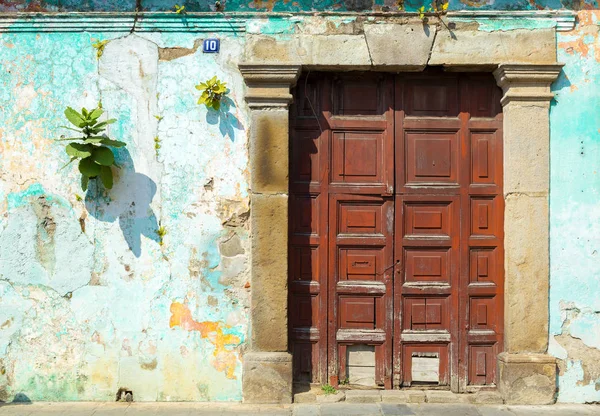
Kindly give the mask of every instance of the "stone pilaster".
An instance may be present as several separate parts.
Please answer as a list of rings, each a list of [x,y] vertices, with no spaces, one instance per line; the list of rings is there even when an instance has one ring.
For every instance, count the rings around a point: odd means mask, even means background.
[[[287,311],[288,229],[289,148],[288,106],[292,99],[290,88],[296,83],[300,70],[300,66],[239,64],[239,68],[247,85],[246,100],[251,110],[251,124],[249,142],[251,185],[251,213],[250,220],[252,236],[251,306],[251,333],[249,351],[243,356],[243,375],[242,384],[244,403],[292,403],[292,358],[288,351]]]
[[[504,93],[502,100],[504,119],[503,129],[505,221],[505,287],[504,352],[498,357],[499,375],[499,388],[507,403],[547,404],[554,402],[556,366],[554,358],[546,355],[548,344],[549,240],[549,106],[553,96],[549,88],[560,72],[562,65],[525,65],[505,64],[498,67],[494,74]]]

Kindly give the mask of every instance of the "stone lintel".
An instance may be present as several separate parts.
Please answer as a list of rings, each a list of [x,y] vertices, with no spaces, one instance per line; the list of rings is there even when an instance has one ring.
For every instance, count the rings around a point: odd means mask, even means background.
[[[243,355],[243,375],[242,379],[243,399],[244,403],[279,404],[288,404],[292,402],[292,355],[286,352],[249,352]]]
[[[503,89],[504,95],[501,102],[504,107],[512,101],[527,103],[537,103],[544,106],[548,106],[554,95],[550,90],[550,86],[557,78],[564,64],[555,64],[532,65],[518,64],[501,64],[494,72],[498,85]]]
[[[286,108],[293,99],[289,89],[294,86],[299,76],[302,67],[298,65],[257,64],[245,63],[239,65],[240,72],[243,76],[248,89],[245,98],[248,104],[252,108],[258,108],[281,107]]]
[[[506,404],[546,405],[555,403],[557,390],[556,383],[556,375],[557,371],[556,358],[543,354],[511,354],[504,352],[498,355],[498,364],[499,382],[498,389],[502,396]]]

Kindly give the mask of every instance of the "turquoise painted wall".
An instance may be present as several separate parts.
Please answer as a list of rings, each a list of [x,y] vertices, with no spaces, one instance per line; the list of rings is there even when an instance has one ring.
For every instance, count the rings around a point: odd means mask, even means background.
[[[573,32],[558,32],[558,61],[566,64],[562,74],[553,87],[557,97],[551,108],[551,182],[550,205],[550,251],[551,273],[550,304],[550,353],[559,358],[559,402],[600,402],[600,41],[599,37],[600,10],[579,11],[577,26]]]
[[[0,35],[0,279],[0,401],[25,396],[32,400],[113,400],[118,387],[133,389],[135,400],[241,400],[241,349],[245,343],[248,324],[248,247],[247,140],[248,116],[240,98],[244,86],[235,62],[241,54],[243,39],[229,33],[222,33],[223,53],[207,55],[197,51],[197,33],[127,35],[123,33],[37,33]],[[127,142],[126,149],[118,151],[115,187],[109,191],[92,185],[86,194],[80,190],[76,164],[60,169],[68,160],[63,143],[54,140],[69,132],[59,126],[67,124],[63,114],[65,106],[93,108],[100,99],[108,115],[119,120],[109,128],[110,137]],[[232,90],[220,112],[197,105],[200,92],[193,86],[217,74]],[[112,39],[99,60],[91,43],[99,39]],[[176,44],[183,55],[174,60],[165,52]],[[168,231],[161,246],[157,231],[160,225]]]
[[[136,400],[239,400],[241,396],[241,356],[246,343],[249,319],[248,217],[247,109],[242,100],[243,82],[237,68],[245,44],[244,29],[283,36],[293,33],[298,17],[241,23],[233,19],[216,33],[223,41],[220,55],[204,55],[197,47],[213,31],[182,24],[173,34],[144,31],[129,36],[128,28],[99,32],[45,32],[26,19],[18,23],[27,33],[0,33],[0,400],[13,400],[19,393],[33,400],[112,400],[118,387],[132,388]],[[508,1],[451,3],[451,9],[490,9],[582,8],[575,31],[558,33],[558,60],[567,64],[555,85],[556,99],[551,108],[551,236],[550,353],[559,358],[559,402],[600,401],[600,81],[599,14],[596,3],[520,2]],[[117,156],[121,168],[113,191],[92,187],[85,195],[79,188],[76,167],[60,168],[68,159],[61,145],[53,140],[66,133],[62,113],[66,105],[93,107],[99,101],[118,122],[110,127],[110,137],[129,143]],[[227,11],[376,9],[396,2],[226,2]],[[128,10],[134,2],[46,2],[0,0],[0,11],[37,10]],[[217,73],[231,89],[228,103],[218,112],[196,105],[199,93],[193,86]],[[480,22],[479,31],[547,28],[549,21],[531,19],[500,26],[489,20]],[[145,9],[170,10],[168,2],[143,0]],[[211,9],[213,2],[186,2],[189,11]],[[98,40],[110,40],[99,60],[92,44]],[[157,231],[161,225],[168,231],[162,246]],[[416,9],[420,3],[406,3],[407,10]]]

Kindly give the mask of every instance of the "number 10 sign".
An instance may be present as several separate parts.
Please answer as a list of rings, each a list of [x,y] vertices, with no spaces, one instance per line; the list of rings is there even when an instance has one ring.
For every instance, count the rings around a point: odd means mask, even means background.
[[[203,52],[206,53],[218,53],[220,48],[220,43],[219,39],[213,39],[205,39],[203,42]]]

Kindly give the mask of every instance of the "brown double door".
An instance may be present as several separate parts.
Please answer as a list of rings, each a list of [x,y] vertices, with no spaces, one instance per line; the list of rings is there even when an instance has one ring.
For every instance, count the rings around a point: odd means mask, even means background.
[[[503,345],[503,270],[502,123],[500,92],[490,74],[461,74],[436,72],[412,75],[311,73],[299,80],[290,114],[290,141],[289,328],[290,346],[294,359],[294,379],[300,382],[373,385],[391,388],[420,385],[447,386],[454,391],[496,384],[495,360]]]

